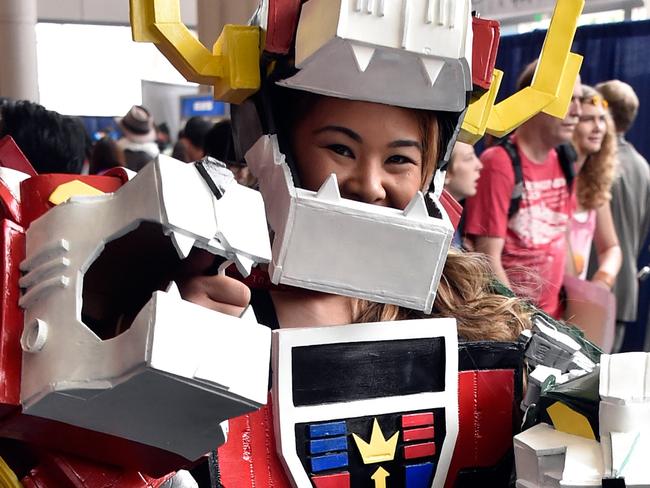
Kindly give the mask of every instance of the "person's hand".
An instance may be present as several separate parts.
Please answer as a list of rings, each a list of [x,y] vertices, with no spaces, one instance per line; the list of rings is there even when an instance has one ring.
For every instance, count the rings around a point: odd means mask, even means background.
[[[610,291],[614,284],[615,280],[615,276],[613,276],[609,273],[605,271],[599,270],[592,276],[591,282],[600,286]]]
[[[190,255],[183,261],[176,280],[181,295],[183,299],[216,311],[235,316],[240,316],[249,304],[251,295],[248,287],[239,281],[222,274],[209,274],[214,268],[215,256],[205,251],[193,249]]]

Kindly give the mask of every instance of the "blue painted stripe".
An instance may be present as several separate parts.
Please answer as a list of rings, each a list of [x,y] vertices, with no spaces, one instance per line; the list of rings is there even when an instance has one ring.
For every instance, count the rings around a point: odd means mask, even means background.
[[[434,470],[434,463],[422,463],[424,464],[410,465],[406,465],[405,476],[405,488],[430,488],[432,485]]]
[[[323,439],[311,440],[310,443],[310,454],[318,454],[327,452],[340,451],[347,451],[348,447],[347,437],[343,436],[341,437],[327,438]]]
[[[343,435],[347,434],[347,430],[345,421],[341,421],[339,422],[333,422],[321,424],[315,424],[309,426],[309,438],[317,438],[335,436]]]
[[[327,470],[331,469],[340,468],[348,466],[348,457],[347,453],[340,453],[336,454],[331,454],[323,456],[315,457],[311,458],[311,462],[312,472],[316,473]]]

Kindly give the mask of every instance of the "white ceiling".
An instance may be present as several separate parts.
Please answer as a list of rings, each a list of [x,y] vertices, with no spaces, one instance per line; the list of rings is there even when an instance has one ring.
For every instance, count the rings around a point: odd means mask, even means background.
[[[98,24],[110,24],[125,25],[129,24],[129,0],[37,0],[38,18],[39,22],[46,22]],[[197,5],[196,0],[180,0],[182,20],[190,27],[196,26],[197,20]]]

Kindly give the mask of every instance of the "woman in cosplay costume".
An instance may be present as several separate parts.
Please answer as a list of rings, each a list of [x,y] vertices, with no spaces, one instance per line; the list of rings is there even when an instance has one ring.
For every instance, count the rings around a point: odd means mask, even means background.
[[[412,2],[310,2],[263,2],[254,26],[227,29],[213,52],[183,59],[196,45],[185,36],[173,8],[160,12],[160,2],[132,2],[135,38],[155,41],[181,70],[192,71],[195,59],[209,59],[195,79],[215,82],[215,95],[241,104],[232,110],[236,143],[258,179],[274,241],[270,250],[259,194],[238,186],[220,163],[208,159],[189,167],[162,157],[116,191],[103,195],[83,187],[54,188],[49,202],[66,202],[23,224],[28,228],[21,304],[25,312],[19,410],[7,415],[2,434],[24,442],[37,467],[20,477],[26,486],[53,486],[64,477],[71,486],[99,486],[103,476],[117,486],[193,486],[184,473],[154,479],[92,464],[101,461],[156,476],[189,465],[207,451],[210,483],[230,487],[262,486],[335,487],[358,486],[507,486],[512,472],[512,437],[519,423],[516,408],[522,389],[523,348],[512,340],[531,325],[538,331],[527,351],[530,364],[558,357],[553,346],[560,342],[544,320],[496,285],[474,256],[447,254],[453,228],[449,214],[454,202],[440,203],[441,171],[465,116],[464,140],[476,139],[496,113],[492,131],[507,130],[518,122],[495,106],[491,67],[471,62],[473,20],[469,2],[418,2],[424,15],[416,15]],[[578,69],[563,36],[548,60],[540,62],[539,82],[527,92],[538,104],[531,110],[561,113],[555,103]],[[146,277],[123,293],[114,291],[120,281],[113,270],[121,265]],[[268,273],[254,273],[243,282],[230,277],[229,261],[246,277],[255,263],[268,263]],[[484,47],[496,46],[494,25],[484,22]],[[573,33],[578,10],[574,8],[563,33]],[[134,249],[156,250],[150,265]],[[576,364],[564,347],[568,360],[554,366],[562,371]],[[272,341],[272,388],[268,395],[268,368]],[[75,235],[71,223],[89,226],[83,236]],[[193,247],[228,259],[217,268],[212,257]],[[549,65],[566,67],[556,77],[545,72]],[[175,33],[187,44],[164,44]],[[494,61],[494,51],[473,58]],[[265,49],[258,57],[262,30]]]

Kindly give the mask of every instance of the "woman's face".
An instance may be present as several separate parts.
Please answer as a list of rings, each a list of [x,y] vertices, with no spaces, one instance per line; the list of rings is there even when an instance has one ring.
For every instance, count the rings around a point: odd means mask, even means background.
[[[421,130],[417,115],[408,109],[373,103],[321,97],[293,131],[293,150],[302,185],[305,189],[317,191],[331,173],[336,174],[342,197],[371,204],[404,209],[422,185],[423,158]]]
[[[457,142],[454,147],[451,158],[452,162],[452,167],[447,171],[445,179],[445,187],[450,194],[458,201],[476,194],[478,181],[480,176],[480,172],[483,166],[480,160],[477,156],[472,145],[460,142]]]
[[[601,104],[594,104],[586,102],[582,104],[582,114],[576,127],[574,135],[574,141],[579,152],[585,155],[593,154],[599,151],[601,147],[607,128],[605,114],[605,110]]]

